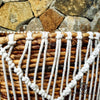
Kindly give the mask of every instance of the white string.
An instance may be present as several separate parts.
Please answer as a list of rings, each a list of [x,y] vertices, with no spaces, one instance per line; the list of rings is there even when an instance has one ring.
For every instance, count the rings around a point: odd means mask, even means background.
[[[27,43],[26,41],[25,48],[19,62],[18,67],[19,68],[21,68],[21,65],[24,58],[24,56],[27,50],[28,45],[28,41]],[[22,81],[20,77],[19,79],[19,83],[21,92],[22,100],[24,100],[23,88],[22,87]]]
[[[90,87],[88,100],[91,100],[91,96],[92,88],[93,81],[94,73],[95,62],[93,62],[92,69],[91,80]],[[96,43],[96,39],[95,42],[95,48],[97,44]],[[97,36],[99,37],[98,34]],[[97,57],[97,59],[98,59],[98,58]],[[98,62],[98,61],[97,60],[97,62]],[[97,74],[97,73],[96,72],[96,74]],[[94,95],[94,94],[93,93],[93,95]]]
[[[31,46],[33,38],[32,37],[32,33],[30,32],[28,32],[27,35],[26,41],[27,39],[28,45],[30,47],[26,47],[28,48],[28,55],[27,62],[26,66],[25,77],[28,77],[28,72],[30,59],[31,51]],[[28,100],[30,100],[30,95],[29,86],[28,85],[26,86],[27,88]],[[25,55],[25,54],[24,53],[24,55]]]
[[[61,100],[59,98],[64,96],[64,97],[68,95],[71,91],[71,87],[72,89],[75,85],[76,86],[78,80],[79,80],[83,77],[83,73],[86,73],[89,69],[89,65],[93,63],[94,60],[98,54],[100,50],[100,41],[99,43],[94,50],[90,56],[87,60],[82,68],[74,78],[68,85],[65,89],[66,90],[63,90],[62,96],[61,96],[58,98],[54,100]],[[88,45],[88,47],[89,47],[89,46]],[[89,50],[89,49],[88,48],[88,50]],[[87,51],[87,53],[88,53],[88,52]]]
[[[61,46],[61,42],[62,34],[61,33],[57,33],[56,39],[57,38],[58,49],[58,53],[56,61],[56,65],[55,74],[54,82],[53,86],[52,97],[51,99],[53,100],[54,98],[55,89],[56,85],[57,76],[59,63],[60,56]]]
[[[69,75],[70,69],[70,64],[71,52],[71,45],[72,33],[71,32],[67,32],[68,37],[66,38],[69,39],[69,48],[68,61],[67,71],[66,80],[66,88],[68,84]],[[71,94],[70,92],[69,99],[70,100],[71,100]]]
[[[6,70],[4,60],[4,55],[2,55],[2,63],[4,75],[5,82],[7,94],[7,99],[10,100],[9,90],[8,85],[6,73]]]
[[[43,48],[44,43],[48,42],[44,39],[47,38],[48,38],[48,32],[44,34],[43,32],[42,36],[43,34],[41,44],[38,56],[36,65],[34,75],[34,81],[33,81],[36,85],[36,80],[38,68],[39,64],[40,58]],[[36,98],[37,97],[37,94],[35,93]],[[44,64],[43,67],[45,67]],[[42,76],[44,74],[43,72]],[[43,78],[42,81],[43,83]],[[44,59],[45,59],[45,58],[44,57]],[[44,70],[44,69],[43,68],[43,70]],[[43,85],[42,86],[43,88]],[[40,93],[41,95],[41,92]],[[43,98],[42,97],[42,99],[43,99]],[[36,99],[36,100],[37,100],[38,99]]]
[[[96,70],[96,75],[94,84],[94,88],[93,93],[92,100],[94,100],[95,96],[96,86],[97,88],[96,84],[97,85],[98,71],[99,65],[99,53],[97,57]],[[96,47],[99,41],[100,35],[100,34],[95,32],[96,35],[95,40],[95,45]]]
[[[79,49],[80,47],[79,52],[79,72],[81,68],[81,56],[82,44],[82,33],[78,33],[80,34],[79,38],[81,39],[80,42],[80,46]],[[81,94],[82,96],[81,92],[80,91],[79,95],[79,100],[81,100]],[[83,76],[81,79],[81,83],[83,83]],[[80,85],[80,90],[81,91],[81,90],[82,89]]]
[[[92,53],[92,39],[93,39],[93,33],[92,32],[88,32],[91,35],[89,36],[89,44],[90,44],[90,55]],[[86,86],[88,85],[88,81],[89,81],[89,71],[88,70],[87,77],[86,77],[86,84],[85,84]],[[87,94],[87,87],[85,88],[85,91],[84,91],[84,100],[86,100],[86,94]],[[89,51],[88,51],[89,50],[89,47],[88,47],[87,54],[86,54],[85,62],[88,56],[88,53]],[[89,45],[88,45],[89,46]]]
[[[56,61],[58,53],[58,39],[56,42],[56,46],[55,55],[52,67],[51,74],[49,80],[48,86],[47,87],[47,91],[46,91],[48,95],[50,87],[50,86],[52,79],[55,67],[56,63]]]
[[[12,70],[11,70],[14,65],[15,64],[11,64],[11,61],[8,62],[9,68],[10,77],[11,81],[12,87],[14,98],[14,100],[16,100],[16,96],[14,84],[12,74]],[[13,49],[13,45],[17,42],[14,41],[14,34],[10,34],[9,36],[9,40],[8,45],[11,46],[8,53],[8,55],[9,57]]]
[[[43,34],[42,39],[45,39],[45,43],[44,56],[43,61],[42,72],[41,85],[41,91],[44,92],[43,86],[44,80],[45,68],[46,59],[46,55],[48,44],[48,32],[44,33],[42,31]],[[43,96],[42,99],[44,100]]]
[[[99,77],[99,81],[97,93],[97,97],[96,100],[100,100],[100,74]]]
[[[23,60],[28,47],[29,44],[29,49],[27,62],[26,67],[25,77],[29,76],[28,75],[29,62],[30,58],[31,48],[31,41],[34,39],[31,37],[32,33],[30,32],[28,32],[27,35],[26,41],[27,39],[25,46],[25,48],[19,62],[18,67],[20,68]],[[19,77],[20,86],[22,98],[22,100],[24,100],[24,96],[22,86],[22,82],[20,78]],[[30,100],[30,97],[29,88],[30,87],[26,86],[27,87],[28,99],[29,100]]]
[[[84,73],[89,70],[89,65],[93,63],[94,60],[99,53],[100,47],[100,41],[99,43],[94,50],[87,61],[85,63],[81,70],[79,72],[74,78],[68,85],[63,92],[61,96],[56,99],[58,100],[62,100],[63,98],[61,97],[66,96],[69,94],[70,94],[71,90],[71,88],[72,88],[76,85],[77,81],[81,79],[83,77],[83,73]],[[16,68],[14,65],[14,72],[18,75],[21,80],[21,77],[23,81],[24,80],[27,85],[28,83],[28,87],[29,86],[37,93],[41,92],[36,84],[32,83],[32,85],[28,77],[27,76],[25,80],[25,76],[24,78],[22,71],[20,67]],[[4,53],[5,51],[2,47],[0,54],[2,54],[4,58],[7,58],[9,60],[10,59],[7,54],[8,53]],[[46,94],[48,93],[43,93],[45,94],[41,93],[41,96],[42,94],[44,98],[44,96],[48,99],[52,98],[48,95]],[[13,65],[12,61],[11,59],[11,62]]]
[[[71,34],[73,33],[69,34],[71,33],[67,33],[68,37],[66,38],[67,40],[66,52],[65,57],[64,64],[62,77],[60,90],[60,94],[61,96],[62,92],[64,80],[66,70],[67,58],[69,54],[69,49],[70,51],[69,47],[71,47],[70,43],[72,38]]]
[[[77,46],[76,53],[75,66],[73,74],[73,78],[74,78],[77,70],[77,66],[78,60],[79,59],[79,70],[80,72],[81,64],[81,53],[82,39],[82,33],[81,32],[77,32],[78,37],[77,35],[76,39],[77,37]],[[77,86],[75,86],[74,89],[73,100],[75,100],[75,98]],[[78,57],[79,57],[80,58],[78,58]]]
[[[66,87],[68,84],[69,75],[70,69],[70,60],[71,56],[70,58],[71,54],[71,43],[72,33],[71,32],[67,32],[67,34],[69,37],[67,38],[71,39],[69,41],[69,49],[68,60],[68,64],[67,69],[68,67],[67,71],[66,80]]]

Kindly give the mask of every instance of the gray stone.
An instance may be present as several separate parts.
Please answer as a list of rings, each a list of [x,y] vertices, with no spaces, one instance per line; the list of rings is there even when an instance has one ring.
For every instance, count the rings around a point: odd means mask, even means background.
[[[31,20],[27,27],[26,31],[43,31],[43,27],[41,21],[40,22],[39,18],[35,18]]]
[[[63,32],[68,31],[75,32],[76,31],[80,31],[85,32],[90,31],[90,23],[86,18],[78,17],[67,16],[61,24],[59,28],[60,31],[65,31]]]
[[[100,0],[96,0],[98,1],[94,3],[83,15],[85,17],[91,20],[93,20],[93,19],[95,15],[100,9]]]
[[[100,33],[100,10],[95,16],[93,21],[91,23],[91,30],[94,31],[99,31]]]
[[[81,16],[93,3],[94,0],[56,0],[55,5],[56,9],[57,9],[64,14],[67,15]]]

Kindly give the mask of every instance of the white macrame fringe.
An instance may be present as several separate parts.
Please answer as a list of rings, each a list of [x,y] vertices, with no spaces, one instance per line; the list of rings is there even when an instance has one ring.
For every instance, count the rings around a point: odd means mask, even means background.
[[[66,36],[67,41],[66,52],[64,64],[62,76],[60,92],[60,97],[59,97],[56,99],[54,99],[55,88],[56,84],[58,70],[59,66],[59,62],[61,47],[61,40],[63,36],[61,33],[62,32],[55,32],[57,33],[56,40],[56,44],[55,55],[53,64],[49,81],[47,89],[47,91],[46,92],[43,88],[44,80],[45,68],[46,54],[48,46],[48,32],[42,32],[42,39],[38,56],[34,74],[33,83],[30,80],[28,76],[28,71],[30,59],[31,53],[31,46],[33,38],[32,37],[32,32],[28,32],[27,35],[25,47],[19,63],[17,68],[10,57],[11,52],[13,49],[13,47],[16,42],[13,38],[14,38],[14,34],[9,35],[9,41],[7,46],[3,48],[1,44],[0,47],[0,55],[2,55],[2,63],[4,75],[6,87],[8,100],[10,100],[9,90],[7,81],[6,70],[4,60],[5,60],[8,62],[9,68],[10,77],[12,85],[13,94],[14,96],[14,100],[17,100],[14,84],[12,76],[12,70],[10,69],[14,69],[14,71],[19,77],[20,88],[21,92],[22,100],[24,100],[24,96],[22,86],[22,81],[24,81],[26,85],[27,89],[28,100],[30,100],[30,98],[29,87],[34,90],[35,94],[35,99],[38,100],[37,98],[37,94],[41,95],[43,100],[45,100],[45,98],[49,100],[63,100],[65,96],[69,95],[69,100],[71,99],[71,89],[74,88],[74,92],[76,92],[77,81],[80,80],[83,82],[83,77],[84,73],[88,72],[87,75],[86,84],[88,83],[89,77],[89,67],[92,63],[92,75],[93,75],[94,73],[94,63],[96,56],[97,58],[96,71],[96,75],[92,99],[92,100],[94,100],[96,88],[98,74],[99,62],[100,43],[99,38],[100,38],[100,34],[96,32],[95,31],[96,37],[94,37],[92,32],[87,32],[90,34],[87,49],[84,65],[81,69],[81,56],[82,38],[82,34],[81,32],[77,32],[78,36],[77,37],[77,44],[76,53],[75,68],[73,74],[73,80],[69,83],[68,83],[70,67],[71,46],[72,35],[71,32],[66,32],[68,36],[67,38]],[[45,46],[44,53],[43,63],[42,70],[41,89],[40,91],[39,88],[37,84],[36,83],[37,74],[39,63],[40,58],[43,48],[43,46]],[[28,50],[28,54],[26,67],[25,76],[23,76],[23,72],[21,68],[22,61],[27,50]],[[52,95],[47,94],[49,93],[50,86],[54,72],[55,69],[55,74],[53,88]],[[66,68],[66,66],[68,66],[66,78],[66,87],[63,91],[63,85]],[[93,80],[94,80],[92,76],[91,79],[90,85],[90,89],[89,91],[90,95],[88,98],[88,100],[90,100],[91,99],[91,95]],[[92,39],[94,38],[95,40],[95,48],[93,52],[92,51]],[[99,82],[97,96],[97,100],[98,100],[100,93],[99,94],[100,84],[100,75],[99,78]],[[76,74],[77,64],[79,58],[79,69],[78,74]],[[87,88],[86,91],[84,93],[84,100],[86,99],[86,94]],[[81,99],[81,95],[82,95],[80,92],[79,99],[79,100]],[[6,49],[9,49],[9,51],[7,54]],[[73,100],[75,100],[75,95],[74,93]],[[66,65],[66,61],[68,60],[68,65]],[[90,56],[88,59],[89,52],[90,50]]]

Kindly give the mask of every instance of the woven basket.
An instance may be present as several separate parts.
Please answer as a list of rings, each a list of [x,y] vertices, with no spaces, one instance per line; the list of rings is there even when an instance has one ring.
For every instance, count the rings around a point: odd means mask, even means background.
[[[86,63],[85,56],[86,58],[87,48],[91,39],[92,46],[91,44],[90,47],[91,48],[88,53],[87,59],[88,61],[88,59],[92,53],[91,51],[94,51],[97,45],[99,44],[100,38],[96,38],[98,34],[94,33],[92,37],[94,38],[90,37],[89,33],[82,33],[82,38],[75,38],[79,35],[76,33],[72,33],[72,39],[70,38],[65,38],[69,36],[68,35],[67,33],[63,33],[62,32],[63,36],[61,39],[61,49],[59,55],[60,55],[59,61],[58,64],[58,71],[56,66],[55,66],[53,75],[49,90],[48,95],[51,96],[50,100],[55,100],[53,99],[62,100],[95,100],[100,99],[100,91],[99,93],[100,87],[100,62],[99,58],[100,58],[99,54],[100,52],[98,54],[95,58],[94,62],[92,64],[91,63],[89,68],[79,80],[77,80],[77,84],[72,88],[70,93],[67,94],[69,95],[63,97],[62,99],[60,98],[63,93],[63,92],[70,82],[73,80],[80,70],[80,67],[83,68],[85,63]],[[59,52],[59,51],[60,50],[56,51],[57,42],[57,38],[56,36],[61,32],[49,33],[48,38],[48,45],[46,55],[44,77],[43,86],[41,85],[42,75],[44,56],[45,44],[43,47],[39,62],[36,79],[36,83],[39,88],[40,91],[42,86],[44,91],[46,91],[48,86],[49,80],[51,73],[51,71],[53,67],[55,55],[55,52]],[[41,42],[44,38],[41,38],[43,32],[34,32],[32,35],[33,40],[30,41],[32,41],[31,50],[31,54],[28,69],[28,76],[31,82],[33,82],[35,69],[36,67],[37,60],[39,53]],[[10,57],[17,68],[24,49],[26,41],[27,33],[20,34],[15,33],[14,38],[16,42],[11,53]],[[24,96],[24,100],[48,100],[44,98],[48,98],[46,96],[44,97],[43,93],[37,93],[33,91],[35,90],[29,87],[29,93],[27,91],[27,86],[23,80],[22,82],[22,87]],[[1,91],[0,92],[1,96],[1,100],[9,100],[7,96],[7,92],[5,82],[4,72],[2,62],[2,54],[0,57],[0,87]],[[22,96],[20,87],[19,78],[17,74],[15,72],[13,67],[12,69],[12,73],[15,90],[16,98],[16,100],[22,100]],[[12,84],[9,71],[9,67],[8,63],[5,59],[4,61],[6,70],[8,88],[9,90],[10,100],[14,100],[15,100],[14,95],[12,88]],[[0,44],[2,44],[1,48],[7,47],[9,39],[6,33],[4,34],[6,35],[2,34],[0,36]],[[28,55],[28,49],[27,51],[22,62],[21,67],[23,74],[24,77],[25,75],[26,67]],[[69,39],[71,47],[71,51],[69,56],[65,62],[66,49],[67,45],[68,39]],[[80,50],[77,54],[78,42],[79,41],[83,42],[82,43],[82,47],[79,47],[81,51]],[[63,84],[62,91],[61,93],[61,87],[62,77],[64,70],[65,72]],[[64,68],[64,64],[66,61],[66,71]],[[56,80],[55,89],[54,88],[54,80]],[[57,72],[57,79],[55,79],[56,75],[55,76],[56,70]],[[9,49],[5,50],[8,54],[9,50]],[[54,90],[54,96],[52,99],[53,92]],[[28,96],[28,93],[30,95],[30,99]],[[79,57],[75,56],[79,54]],[[56,60],[56,65],[57,65],[57,61]],[[77,57],[78,59],[75,58]]]

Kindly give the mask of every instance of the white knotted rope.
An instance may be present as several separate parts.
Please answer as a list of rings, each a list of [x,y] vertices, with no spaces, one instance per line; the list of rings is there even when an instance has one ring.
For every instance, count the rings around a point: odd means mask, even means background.
[[[48,37],[48,32],[44,32],[46,33],[42,32],[42,39],[39,52],[36,65],[35,70],[34,74],[35,72],[34,77],[34,81],[33,81],[36,85],[36,80],[38,68],[41,54],[43,49],[44,44],[45,44],[44,55],[43,64],[42,73],[41,86],[41,90],[39,94],[41,95],[41,94],[46,92],[43,90],[44,76],[45,67],[46,55],[48,43],[48,39],[47,41]],[[35,93],[36,98],[37,97],[37,94]],[[42,99],[44,100],[43,96]],[[36,99],[36,100],[37,100],[38,99]]]
[[[45,69],[46,58],[46,54],[48,45],[48,31],[47,33],[43,32],[42,33],[42,39],[46,40],[45,41],[45,44],[44,55],[42,68],[42,72],[41,85],[41,92],[44,93],[45,93],[44,89],[43,88],[44,79]],[[43,96],[42,99],[44,100]]]
[[[96,73],[95,71],[96,75],[94,83],[94,88],[93,93],[92,100],[94,100],[95,96],[95,93],[97,85],[98,72],[99,66],[99,54],[98,54],[97,58],[96,69]],[[95,41],[95,45],[96,47],[99,42],[100,34],[100,33],[96,32],[94,33],[96,34]]]
[[[96,100],[100,100],[100,74],[99,76],[99,82],[98,87]]]
[[[57,40],[56,43],[55,55],[52,67],[51,74],[49,80],[49,82],[47,87],[47,91],[46,91],[48,95],[50,87],[52,79],[53,76],[56,63],[58,53],[59,49],[59,42],[60,40],[58,39],[62,37],[60,36],[62,34],[58,33],[60,35],[56,37]],[[58,66],[58,65],[57,64],[57,66]],[[55,78],[55,80],[56,80],[56,79]],[[52,94],[53,94],[53,93],[52,92]],[[53,99],[53,96],[52,97]]]
[[[25,78],[22,80],[21,80],[20,76],[19,78],[20,90],[21,90],[22,100],[24,100],[23,88],[22,87],[22,82],[23,81],[27,80],[28,74],[29,63],[30,59],[31,47],[31,41],[33,40],[32,35],[33,34],[29,31],[27,34],[26,42],[25,47],[25,48],[19,62],[18,67],[19,68],[21,68],[21,65],[24,58],[25,54],[27,51],[28,48],[28,56],[26,65]],[[30,94],[28,85],[26,85],[27,88],[28,100],[30,100]]]
[[[93,41],[93,32],[88,32],[90,36],[89,35],[89,40],[87,50],[85,59],[85,63],[88,58],[89,53],[89,51],[91,55],[92,51],[92,47]],[[89,78],[89,72],[90,74],[89,69],[87,75],[86,80],[86,84],[85,82],[86,87],[84,93],[84,100],[86,100],[87,89]],[[94,65],[93,63],[92,68]],[[90,48],[90,52],[89,50]]]
[[[56,61],[56,65],[55,74],[53,87],[52,96],[51,100],[55,99],[54,98],[55,89],[56,85],[57,76],[59,64],[60,55],[61,49],[61,39],[63,36],[60,32],[56,32],[57,34],[56,38],[57,40],[57,48],[58,46],[57,51],[58,51]]]
[[[12,34],[8,36],[9,40],[8,45],[3,49],[1,49],[2,53],[3,53],[2,60],[3,64],[2,62],[4,75],[6,87],[8,100],[10,100],[9,91],[8,85],[7,81],[6,70],[4,62],[5,57],[6,57],[6,53],[4,53],[6,49],[10,48],[8,54],[9,57],[12,51],[13,47],[13,45],[17,42],[15,41],[14,40],[14,34]],[[12,70],[11,70],[14,65],[15,64],[11,64],[13,63],[9,60],[8,62],[9,68],[10,77],[11,81],[12,87],[14,98],[14,100],[16,100],[16,96],[14,84],[12,76]],[[6,60],[7,60],[8,59],[6,59]]]
[[[68,56],[68,63],[67,68],[66,81],[66,87],[68,84],[69,75],[70,69],[70,65],[71,53],[71,45],[72,33],[71,32],[67,32],[68,37],[65,39],[68,39],[69,48],[68,51],[69,49]],[[71,99],[71,94],[70,92],[69,100]]]
[[[22,55],[22,57],[23,59],[28,48],[28,53],[26,66],[25,75],[25,79],[23,81],[27,80],[28,74],[29,65],[31,52],[31,46],[33,38],[32,37],[32,33],[29,31],[27,34],[26,42],[25,47],[25,49],[23,50],[25,50]],[[30,94],[29,87],[26,83],[28,97],[28,100],[32,100],[30,98]],[[22,63],[22,58],[21,61]]]
[[[65,74],[67,66],[67,59],[70,59],[71,46],[72,34],[71,32],[68,32],[66,33],[68,37],[66,37],[67,42],[66,51],[64,63],[63,71],[61,83],[60,92],[60,96],[62,94],[63,86]],[[68,83],[68,81],[65,82]],[[70,60],[69,61],[70,63]]]
[[[33,82],[32,84],[30,80],[28,77],[24,77],[23,74],[22,69],[20,67],[16,68],[13,62],[9,56],[6,52],[6,48],[7,49],[11,46],[7,46],[3,48],[1,46],[0,49],[0,54],[1,54],[3,59],[2,60],[2,61],[4,72],[5,75],[4,75],[6,79],[5,80],[7,83],[7,80],[4,62],[4,57],[9,64],[10,62],[10,66],[11,64],[13,69],[14,67],[14,72],[18,75],[21,80],[25,81],[25,84],[29,86],[29,87],[35,91],[35,93],[41,94],[40,95],[44,98],[48,98],[46,99],[52,100],[53,96],[48,95],[48,93],[44,91],[45,92],[40,92],[42,91],[38,89],[40,88],[36,85],[37,84]],[[63,91],[61,94],[61,96],[56,99],[53,100],[63,100],[65,96],[69,95],[71,93],[71,89],[77,85],[77,81],[83,78],[83,74],[87,72],[88,70],[89,72],[89,66],[93,63],[95,59],[98,55],[100,51],[100,41],[94,50],[90,55],[91,56],[87,59],[87,58],[88,56],[88,52],[86,55],[85,60],[85,64],[84,65],[80,70],[78,73],[68,85],[67,83],[67,86]],[[57,49],[60,53],[60,48],[58,48],[61,46],[61,41],[57,41],[59,42],[56,44],[60,44],[60,46],[58,45],[56,46],[58,47]],[[55,81],[57,78],[58,64],[56,67],[55,77]],[[60,55],[56,54],[57,62],[59,62],[59,59]],[[10,100],[9,91],[10,90],[6,90],[9,92],[7,92],[8,100]],[[87,53],[88,51],[91,45],[91,43],[89,43],[88,45]],[[98,91],[97,96],[98,94],[97,98],[99,95],[100,84],[98,87]],[[53,87],[56,87],[55,86],[55,82],[54,85]],[[55,88],[52,89],[54,90]],[[86,62],[86,58],[87,60]],[[57,54],[57,51],[56,52]],[[22,58],[23,60],[23,57]]]
[[[12,65],[10,61],[8,62],[9,68],[10,77],[11,81],[12,87],[14,98],[14,100],[18,99],[16,97],[16,96],[14,84],[12,74],[12,69],[14,65],[13,63]],[[15,40],[14,42],[14,34],[11,34],[7,37],[9,37],[9,41],[8,44],[10,47],[8,54],[9,57],[13,49],[13,47],[16,42]]]
[[[8,85],[6,73],[6,70],[4,60],[6,56],[5,51],[6,50],[1,49],[2,55],[2,63],[4,76],[6,89],[7,93],[7,99],[10,100],[9,90]]]
[[[78,63],[79,62],[79,70],[77,71],[80,71],[81,65],[81,54],[82,40],[82,33],[81,32],[77,32],[77,38],[76,36],[77,40],[77,44],[76,51],[75,64],[73,75],[73,79],[75,77],[77,69]],[[74,89],[73,100],[75,100],[76,92],[77,86],[75,86]],[[78,60],[79,60],[80,61],[78,61]],[[81,95],[80,94],[80,96],[81,96]]]

